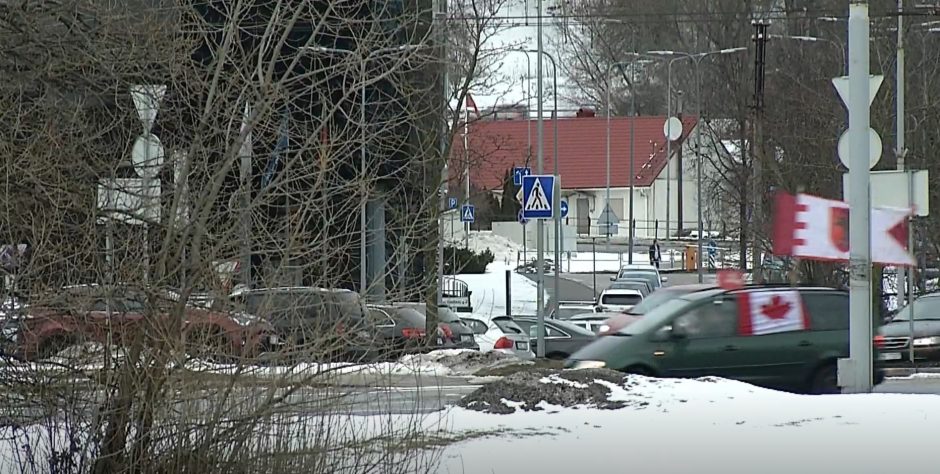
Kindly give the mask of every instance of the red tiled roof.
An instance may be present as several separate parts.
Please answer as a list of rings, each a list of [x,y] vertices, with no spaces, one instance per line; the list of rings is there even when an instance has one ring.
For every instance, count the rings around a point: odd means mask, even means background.
[[[468,140],[470,152],[471,182],[475,188],[487,190],[502,189],[504,174],[514,166],[529,165],[536,173],[536,120],[490,120],[470,123]],[[606,147],[607,117],[559,118],[558,131],[559,172],[563,189],[578,189],[601,188],[606,187]],[[636,186],[650,186],[665,166],[665,140],[663,134],[664,116],[639,116],[635,122],[636,139],[634,143]],[[626,187],[629,179],[630,131],[632,117],[612,117],[610,121],[611,133],[611,187]],[[451,176],[455,179],[462,175],[465,166],[464,137],[462,131],[456,134],[452,149]],[[554,162],[553,145],[553,125],[551,120],[544,120],[544,169],[546,174],[551,174]],[[683,130],[680,140],[685,140],[695,126],[696,118],[687,116],[682,118]],[[527,127],[531,130],[532,143],[531,156],[526,164],[526,150],[529,138]],[[674,142],[673,153],[678,148]]]

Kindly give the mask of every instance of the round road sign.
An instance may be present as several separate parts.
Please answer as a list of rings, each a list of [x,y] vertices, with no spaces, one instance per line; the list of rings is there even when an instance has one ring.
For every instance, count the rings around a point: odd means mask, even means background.
[[[680,120],[676,117],[669,117],[665,122],[663,127],[664,137],[671,141],[675,141],[681,136],[682,130],[682,125]]]
[[[880,137],[874,129],[869,128],[869,169],[872,169],[879,160],[882,154],[883,143]],[[851,168],[849,161],[851,154],[849,140],[849,132],[847,129],[841,136],[838,143],[838,153],[841,163],[847,168]]]
[[[132,149],[132,163],[137,174],[143,178],[152,179],[157,176],[164,160],[164,149],[159,139],[153,134],[139,136],[136,140]]]

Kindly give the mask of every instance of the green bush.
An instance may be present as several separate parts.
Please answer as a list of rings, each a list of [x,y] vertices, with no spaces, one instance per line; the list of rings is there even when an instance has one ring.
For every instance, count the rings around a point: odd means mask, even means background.
[[[445,247],[444,252],[444,267],[445,273],[481,274],[486,272],[486,268],[488,264],[493,262],[495,258],[494,254],[487,249],[480,253],[476,253],[468,249],[457,247]]]

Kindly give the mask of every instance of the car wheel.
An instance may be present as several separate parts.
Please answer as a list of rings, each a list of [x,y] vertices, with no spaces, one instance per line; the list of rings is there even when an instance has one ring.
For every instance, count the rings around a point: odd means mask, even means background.
[[[186,350],[189,355],[211,362],[224,362],[231,360],[231,347],[228,338],[218,330],[208,329],[200,329],[189,332],[186,336]]]
[[[839,394],[841,391],[838,385],[837,370],[836,365],[829,363],[819,368],[815,371],[811,380],[810,391],[811,394]]]
[[[569,355],[564,353],[558,352],[554,352],[549,354],[548,355],[547,353],[546,358],[552,360],[563,360],[568,359]]]
[[[656,373],[648,367],[639,365],[635,365],[627,368],[622,371],[631,374],[639,375],[647,377],[656,377]]]

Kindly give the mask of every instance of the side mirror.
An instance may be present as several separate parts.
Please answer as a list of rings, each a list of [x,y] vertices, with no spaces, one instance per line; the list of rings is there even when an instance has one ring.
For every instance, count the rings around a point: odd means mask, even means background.
[[[661,276],[661,282],[666,283],[664,282],[668,282],[668,277],[664,276]]]
[[[686,339],[687,335],[684,328],[680,325],[670,325],[663,328],[666,332],[670,339],[677,340]]]

